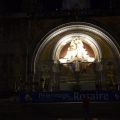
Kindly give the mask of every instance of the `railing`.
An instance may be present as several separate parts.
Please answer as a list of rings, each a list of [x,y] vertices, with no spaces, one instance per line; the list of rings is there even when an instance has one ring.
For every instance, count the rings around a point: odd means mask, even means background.
[[[84,10],[68,10],[54,11],[49,11],[33,14],[35,13],[28,13],[28,16],[31,17],[44,17],[46,18],[59,17],[57,18],[61,17],[65,17],[80,16],[107,16],[120,15],[120,9],[86,9]]]
[[[29,13],[23,13],[7,14],[1,15],[1,17],[5,17],[9,18],[10,16],[10,18],[19,17],[34,18],[54,18],[69,17],[74,17],[74,16],[76,17],[89,16],[87,17],[91,16],[89,17],[94,16],[119,16],[120,14],[120,9],[116,8],[118,9],[91,9],[75,10],[64,10],[56,11],[58,10],[54,11],[43,11],[36,13],[27,12]]]

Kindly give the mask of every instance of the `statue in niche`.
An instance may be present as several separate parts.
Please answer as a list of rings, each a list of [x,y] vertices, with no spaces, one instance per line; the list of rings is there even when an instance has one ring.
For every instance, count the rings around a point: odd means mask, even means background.
[[[95,80],[95,75],[93,65],[92,63],[82,63],[81,69],[80,73],[82,80],[85,80],[86,77],[87,80]],[[84,77],[85,77],[85,78],[84,78]]]
[[[14,47],[14,54],[13,67],[14,72],[13,79],[14,79],[13,83],[15,92],[18,92],[19,90],[21,78],[21,48],[20,44],[16,43]]]
[[[93,65],[93,63],[92,65],[91,63],[87,65],[87,70],[88,74],[92,75],[90,76],[95,76]]]
[[[110,89],[114,89],[115,85],[114,87],[115,82],[114,69],[114,63],[110,61],[111,62],[108,62],[106,66],[107,68],[107,79],[110,86]]]
[[[74,70],[73,72],[72,68],[70,64],[66,64],[62,65],[61,63],[60,68],[60,74],[62,75],[69,76],[73,76],[74,74]]]
[[[90,57],[87,53],[86,49],[85,49],[83,44],[80,38],[78,37],[76,37],[71,41],[70,46],[68,49],[66,56],[63,58],[68,60],[71,61],[76,60],[85,61],[89,61],[90,58],[92,58],[94,62],[94,58]]]

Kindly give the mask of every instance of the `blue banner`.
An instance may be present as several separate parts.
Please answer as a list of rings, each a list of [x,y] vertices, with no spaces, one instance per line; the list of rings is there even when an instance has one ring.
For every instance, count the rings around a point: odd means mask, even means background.
[[[97,101],[95,102],[101,101],[105,102],[106,101],[120,101],[120,91],[77,91],[75,92],[33,92],[32,94],[30,93],[31,94],[27,93],[20,93],[20,102],[26,102],[32,100],[30,101],[39,102],[81,102],[86,94],[87,94],[87,95],[92,103],[93,100],[93,102]]]

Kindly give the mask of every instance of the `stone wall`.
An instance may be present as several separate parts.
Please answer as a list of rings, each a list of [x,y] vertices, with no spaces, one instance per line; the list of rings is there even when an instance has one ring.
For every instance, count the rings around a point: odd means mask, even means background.
[[[14,67],[13,69],[14,62],[12,62],[16,59],[14,59],[15,53],[15,45],[16,43],[20,45],[21,46],[20,51],[21,61],[23,61],[20,69],[21,73],[23,73],[25,72],[24,68],[25,64],[25,59],[27,51],[28,33],[28,21],[26,19],[8,18],[4,18],[0,19],[0,52],[0,94],[1,94],[5,91],[6,94],[10,92],[10,89],[12,92],[13,86],[13,78],[14,74],[13,71]],[[22,74],[22,78],[25,79],[25,74]]]

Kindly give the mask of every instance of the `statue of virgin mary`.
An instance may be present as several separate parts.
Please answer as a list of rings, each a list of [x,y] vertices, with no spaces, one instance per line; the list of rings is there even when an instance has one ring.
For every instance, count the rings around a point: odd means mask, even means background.
[[[90,60],[94,61],[94,58],[90,57],[87,52],[85,48],[84,49],[84,45],[82,41],[79,37],[74,37],[71,42],[69,47],[68,48],[67,53],[64,58],[61,59],[65,59],[70,62],[75,60],[84,61],[88,61],[89,63],[89,59]]]

